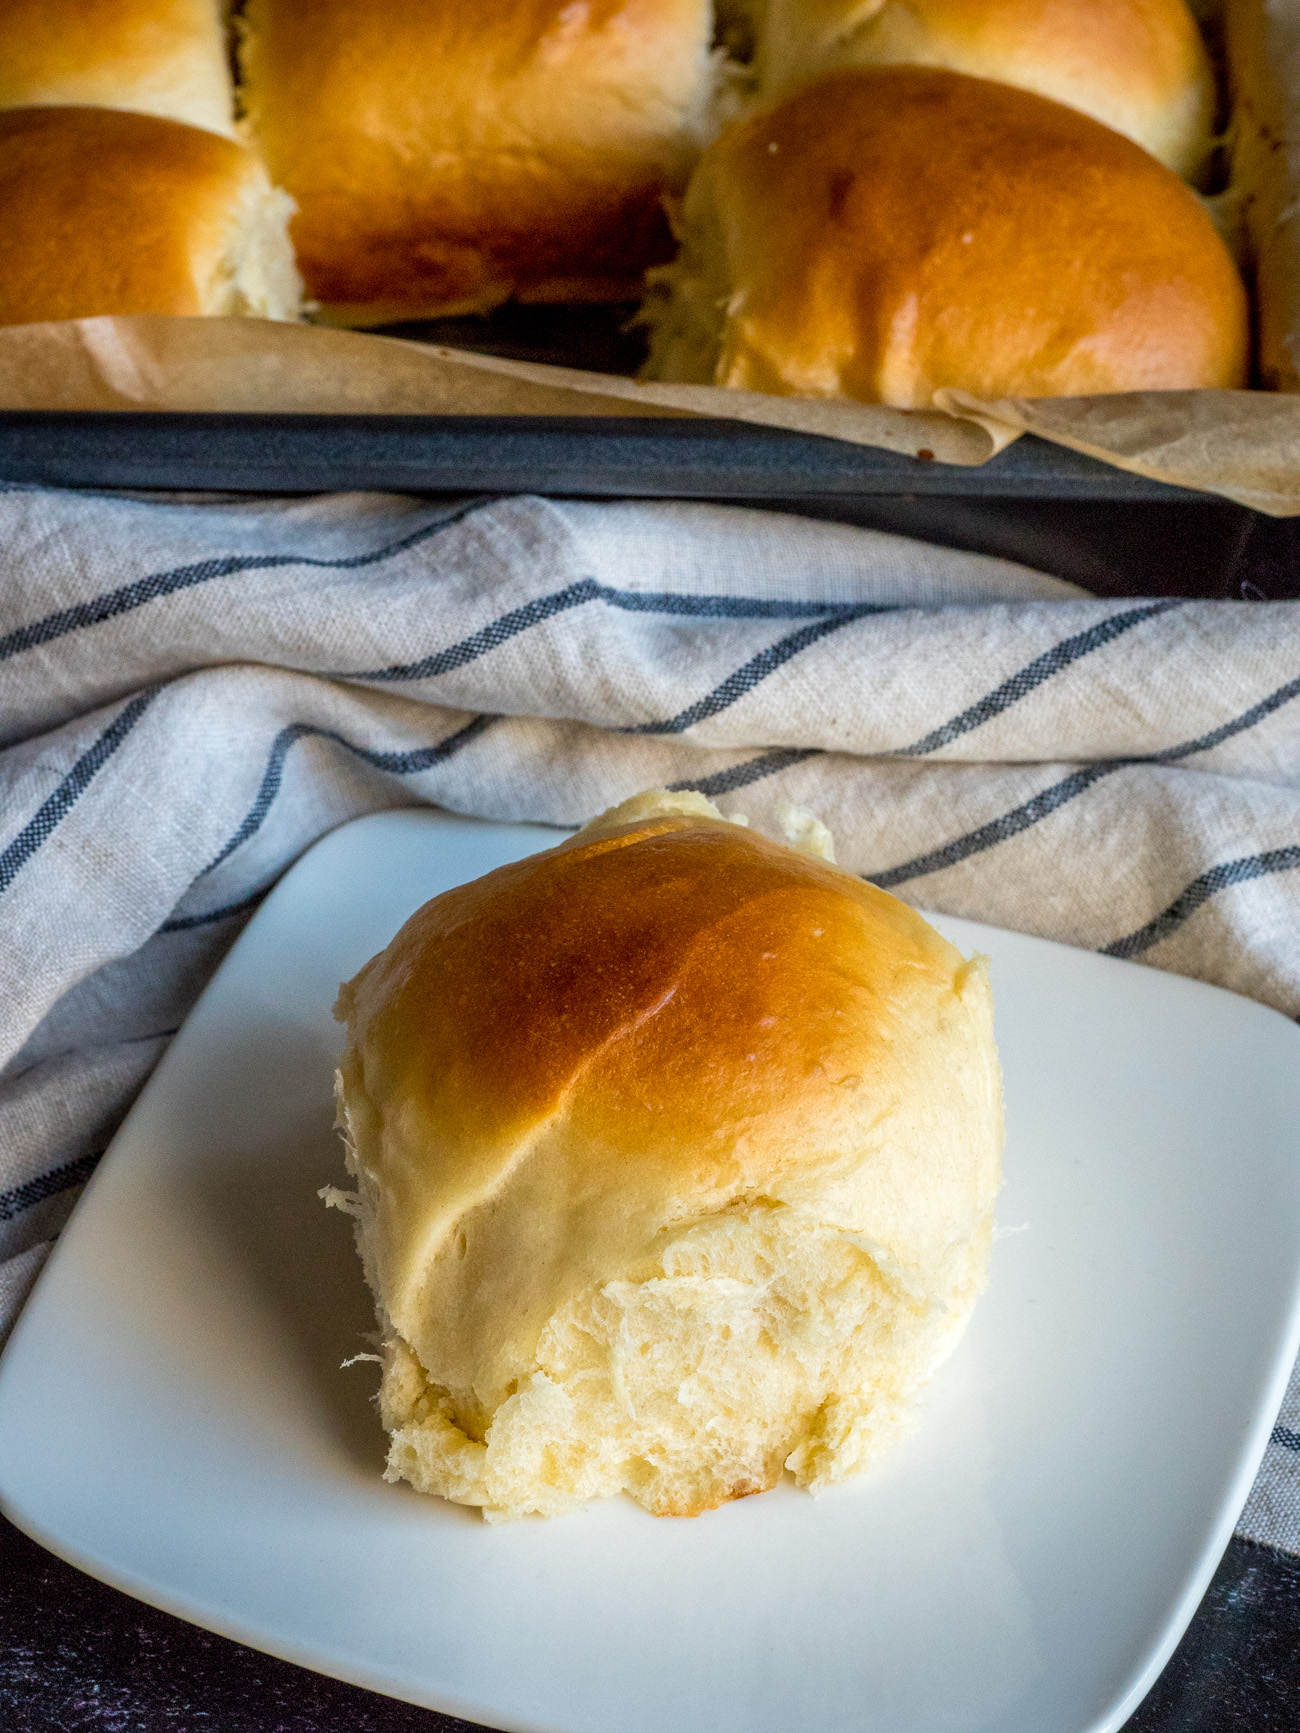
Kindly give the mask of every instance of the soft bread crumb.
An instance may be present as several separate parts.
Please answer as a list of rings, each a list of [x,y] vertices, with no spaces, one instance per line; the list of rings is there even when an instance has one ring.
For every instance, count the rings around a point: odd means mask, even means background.
[[[783,834],[792,847],[803,853],[832,865],[836,863],[833,837],[827,825],[808,809],[783,798],[777,809],[777,819]]]
[[[300,317],[303,289],[287,227],[296,207],[292,198],[261,175],[246,182],[234,211],[225,244],[203,297],[205,315],[258,317],[279,321],[294,321]]]
[[[727,318],[732,310],[727,254],[721,221],[713,204],[703,193],[695,194],[688,221],[683,200],[666,200],[666,208],[679,249],[676,260],[646,272],[646,294],[637,319],[648,332],[648,356],[638,375],[645,380],[715,385]]]
[[[334,1208],[347,1215],[356,1217],[362,1214],[363,1207],[359,1193],[350,1192],[331,1184],[318,1188],[317,1195],[325,1204],[327,1208]]]
[[[592,819],[575,834],[582,837],[661,816],[685,816],[724,820],[725,816],[705,795],[693,790],[670,790],[658,788],[639,793]],[[748,819],[739,818],[731,821],[747,826]]]
[[[937,1355],[964,1323],[980,1283],[972,1278],[961,1317],[889,1280],[855,1237],[782,1206],[759,1203],[722,1212],[670,1235],[657,1262],[634,1279],[610,1282],[584,1292],[549,1322],[539,1345],[537,1371],[495,1411],[480,1442],[461,1427],[451,1395],[429,1383],[415,1353],[394,1331],[385,1342],[381,1412],[392,1439],[385,1477],[482,1509],[490,1521],[557,1513],[622,1490],[657,1515],[694,1515],[732,1499],[772,1487],[786,1468],[800,1486],[816,1492],[865,1470],[912,1427],[914,1397]]]

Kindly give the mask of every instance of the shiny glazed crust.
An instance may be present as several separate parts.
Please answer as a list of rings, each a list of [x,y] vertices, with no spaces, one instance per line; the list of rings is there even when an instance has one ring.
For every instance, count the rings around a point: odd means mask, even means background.
[[[0,258],[0,325],[114,314],[190,315],[243,311],[230,289],[242,266],[237,241],[246,216],[276,199],[257,158],[230,138],[153,116],[94,108],[57,107],[0,112],[0,208],[5,214]],[[278,236],[286,274],[292,275],[280,212]]]
[[[1004,85],[928,68],[882,68],[834,73],[724,132],[707,151],[690,184],[681,217],[683,255],[663,273],[647,312],[655,328],[649,376],[703,381],[771,393],[851,397],[906,408],[928,407],[943,387],[990,398],[1240,386],[1245,380],[1249,320],[1244,289],[1232,261],[1195,196],[1144,150],[1074,110]]]
[[[767,0],[759,40],[761,88],[771,95],[834,69],[855,65],[926,65],[1011,84],[1076,108],[1138,142],[1176,172],[1194,177],[1209,154],[1216,96],[1209,59],[1195,21],[1184,0]]]
[[[107,107],[153,114],[232,135],[233,97],[221,0],[0,0],[0,107],[70,105]]]
[[[712,81],[707,0],[489,0],[470,6],[427,0],[357,6],[345,0],[251,0],[243,22],[242,64],[248,125],[274,177],[299,203],[292,233],[309,290],[334,322],[364,324],[491,307],[509,297],[557,302],[636,298],[644,269],[672,252],[660,198],[685,181]]]
[[[643,1442],[611,1468],[546,1473],[580,1497],[625,1487],[653,1509],[685,1515],[770,1483],[796,1445],[808,1452],[829,1403],[898,1408],[959,1331],[982,1284],[1001,1138],[1000,1088],[986,977],[905,905],[848,875],[719,819],[672,813],[586,830],[567,844],[433,899],[340,994],[348,1032],[339,1092],[360,1195],[361,1247],[387,1336],[386,1415],[400,1442],[436,1421],[462,1455],[477,1450],[542,1386],[562,1392],[581,1337],[589,1384],[604,1364],[590,1347],[611,1304],[639,1317],[628,1294],[672,1291],[678,1324],[698,1298],[701,1267],[733,1296],[760,1266],[813,1295],[822,1270],[845,1265],[830,1289],[873,1283],[867,1310],[883,1343],[862,1373],[863,1319],[833,1349],[856,1370],[843,1387],[771,1397],[761,1444],[708,1463],[704,1434],[663,1446],[651,1477]],[[439,1464],[424,1486],[473,1503],[547,1509],[545,1488],[493,1494]],[[687,1368],[700,1362],[687,1322],[673,1351]],[[630,1422],[616,1402],[596,1431],[604,1441]],[[715,1401],[743,1404],[722,1369]],[[799,1380],[773,1370],[772,1390],[791,1391]],[[800,1328],[835,1309],[824,1294]],[[669,1353],[667,1325],[653,1329],[655,1352]],[[644,1377],[640,1359],[615,1382]],[[421,1479],[397,1450],[397,1472]]]

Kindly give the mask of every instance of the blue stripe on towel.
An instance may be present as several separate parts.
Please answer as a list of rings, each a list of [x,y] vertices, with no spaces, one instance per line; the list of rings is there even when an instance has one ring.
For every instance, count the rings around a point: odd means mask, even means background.
[[[793,619],[845,615],[856,617],[866,613],[902,612],[898,604],[873,604],[811,600],[761,598],[730,594],[694,595],[676,592],[647,592],[624,590],[596,584],[594,598],[622,611],[723,619]]]
[[[708,693],[670,719],[620,728],[617,732],[630,735],[680,734],[696,723],[719,713],[752,692],[775,671],[814,643],[869,613],[879,612],[874,606],[864,605],[818,621],[784,637],[743,664]]]
[[[78,1158],[24,1183],[0,1192],[0,1222],[12,1220],[24,1211],[62,1192],[82,1183],[88,1178],[100,1159],[101,1151]]]
[[[416,774],[448,759],[486,731],[499,718],[489,714],[481,714],[444,740],[428,747],[402,752],[388,752],[360,747],[335,731],[308,724],[293,724],[282,729],[272,744],[257,795],[240,826],[199,876],[209,873],[261,828],[280,789],[285,760],[290,749],[299,738],[314,737],[330,740],[376,768],[399,775]]]
[[[376,683],[394,683],[432,678],[460,668],[499,647],[513,637],[535,625],[594,599],[595,580],[582,579],[560,590],[538,598],[509,611],[462,639],[416,661],[368,670],[334,670],[326,677]]]
[[[262,827],[280,790],[287,753],[299,739],[318,738],[334,743],[375,768],[397,775],[414,775],[445,762],[482,735],[499,717],[483,713],[440,742],[424,748],[395,752],[361,747],[335,731],[308,724],[293,724],[282,729],[273,741],[258,792],[243,821],[223,847],[198,876],[206,876]],[[201,915],[169,919],[158,930],[169,933],[190,930],[225,919],[253,907],[264,894],[264,887],[220,908]]]
[[[7,890],[22,867],[36,854],[99,771],[120,747],[157,695],[159,688],[152,688],[136,696],[118,714],[114,721],[82,755],[29,822],[0,854],[0,892]]]
[[[820,749],[781,748],[773,750],[737,765],[701,778],[685,779],[666,785],[669,792],[698,792],[709,798],[734,791],[820,755]]]
[[[168,919],[158,930],[161,934],[189,931],[204,927],[252,910],[262,899],[270,888],[269,884],[265,884],[233,902],[200,915]]]
[[[1191,882],[1168,907],[1141,928],[1101,948],[1103,954],[1124,958],[1137,956],[1166,938],[1215,895],[1228,888],[1266,876],[1300,867],[1300,845],[1291,845],[1223,863],[1204,872]]]
[[[942,846],[882,872],[870,872],[862,875],[884,889],[942,870],[1024,832],[1109,775],[1136,765],[1172,763],[1215,747],[1258,724],[1300,694],[1300,679],[1289,681],[1233,719],[1203,735],[1142,758],[1117,759],[1085,766],[1045,789],[1021,805]]]
[[[460,640],[414,661],[368,670],[336,670],[328,677],[369,682],[392,683],[429,679],[463,667],[535,625],[589,603],[600,602],[622,611],[715,619],[787,619],[808,618],[835,623],[869,614],[898,611],[893,605],[769,599],[730,595],[695,595],[673,592],[643,592],[612,588],[588,577],[512,609]],[[674,731],[669,725],[645,725],[641,732]]]
[[[1124,767],[1128,761],[1112,761],[1082,768],[1040,792],[1022,805],[946,844],[893,868],[862,875],[882,889],[891,889],[899,884],[943,870],[1027,830],[1084,792],[1100,779]]]
[[[931,752],[1000,715],[1059,672],[1154,616],[1185,605],[1181,599],[1165,599],[1117,614],[1065,640],[1039,656],[979,700],[908,747],[896,749],[898,756],[921,756]]]
[[[183,590],[217,579],[246,572],[293,566],[346,570],[357,569],[384,561],[423,542],[436,533],[455,524],[485,503],[485,498],[478,498],[375,550],[358,555],[328,559],[295,554],[235,556],[214,558],[156,573],[51,614],[0,638],[0,661],[79,630],[96,625]]]

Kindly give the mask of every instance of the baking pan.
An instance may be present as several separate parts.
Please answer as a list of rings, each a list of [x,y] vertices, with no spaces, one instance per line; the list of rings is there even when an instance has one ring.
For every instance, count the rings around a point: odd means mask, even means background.
[[[351,487],[446,493],[485,491],[746,500],[891,496],[1165,501],[1203,496],[1131,475],[1050,443],[1024,437],[982,468],[958,467],[824,438],[722,420],[666,418],[98,413],[23,412],[0,413],[0,480],[76,486],[307,492]],[[645,335],[635,322],[635,303],[562,307],[507,305],[490,314],[390,326],[382,334],[523,360],[632,377],[645,357]]]
[[[672,498],[746,504],[880,528],[1023,562],[1103,593],[1278,597],[1299,595],[1297,537],[1290,527],[1209,495],[1138,477],[1027,435],[981,467],[952,466],[829,439],[721,420],[642,418],[197,414],[0,411],[0,483],[106,489],[287,493],[356,489],[438,494],[535,492],[580,497]],[[393,327],[386,334],[519,359],[632,375],[645,350],[628,305],[606,307],[505,307],[492,314]]]
[[[981,467],[954,466],[820,437],[720,420],[601,417],[555,417],[201,414],[11,411],[0,415],[0,480],[79,486],[308,492],[353,487],[429,492],[493,491],[759,500],[774,496],[830,498],[867,495],[1134,500],[1196,499],[1200,494],[1129,474],[1027,435]]]

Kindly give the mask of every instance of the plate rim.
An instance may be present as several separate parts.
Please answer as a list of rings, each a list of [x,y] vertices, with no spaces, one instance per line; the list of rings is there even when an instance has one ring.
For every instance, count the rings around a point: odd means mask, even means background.
[[[54,1532],[16,1501],[0,1478],[0,1513],[33,1542],[86,1575],[151,1607],[255,1651],[385,1697],[510,1733],[568,1733],[559,1723],[510,1715],[444,1691],[430,1691],[302,1642],[290,1642],[205,1603],[201,1596],[175,1594]],[[1171,1582],[1172,1604],[1161,1631],[1126,1687],[1100,1716],[1079,1727],[1078,1733],[1116,1733],[1154,1686],[1191,1622],[1228,1545],[1257,1476],[1300,1349],[1300,1241],[1293,1246],[1289,1306],[1277,1320],[1277,1348],[1250,1425],[1243,1428],[1231,1480],[1180,1587]],[[222,958],[107,1146],[78,1201],[77,1213],[99,1183],[138,1114],[156,1090],[165,1086],[172,1051],[229,966],[246,947],[253,948],[268,912],[291,894],[300,866],[347,833],[397,822],[420,827],[443,824],[533,832],[560,840],[576,827],[479,818],[432,806],[399,806],[353,817],[316,838],[278,878]],[[1148,964],[1108,956],[1037,935],[919,907],[925,919],[1011,936],[1030,945],[1087,959],[1106,970],[1154,972]],[[1216,984],[1159,970],[1195,992],[1227,999],[1286,1028],[1300,1047],[1300,1026],[1283,1012]],[[4,1367],[13,1345],[27,1335],[32,1300],[64,1261],[62,1236],[55,1243],[0,1355],[0,1427],[4,1421]]]

